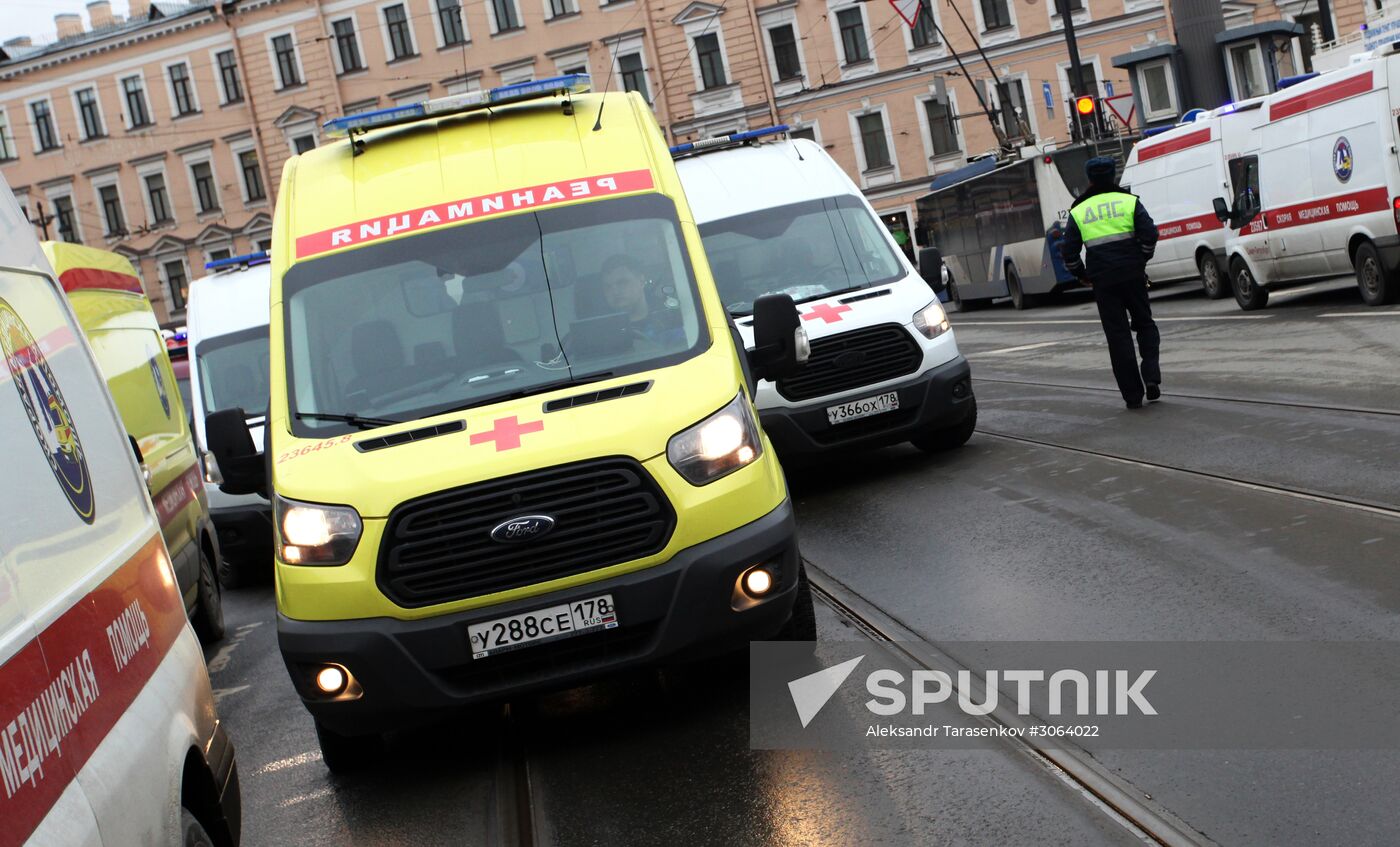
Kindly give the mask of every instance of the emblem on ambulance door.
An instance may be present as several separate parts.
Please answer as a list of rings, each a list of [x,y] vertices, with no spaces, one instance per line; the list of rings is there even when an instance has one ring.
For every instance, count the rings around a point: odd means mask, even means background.
[[[1353,151],[1349,141],[1344,137],[1340,137],[1334,146],[1333,157],[1333,163],[1334,173],[1341,182],[1345,183],[1349,181],[1352,175],[1354,166]]]
[[[491,538],[496,541],[506,543],[521,542],[534,540],[548,534],[555,527],[555,519],[546,515],[527,515],[512,518],[503,522],[495,527],[490,534]]]
[[[95,507],[90,475],[79,436],[54,374],[43,352],[15,310],[4,300],[0,298],[0,349],[45,458],[71,506],[84,522],[91,524],[94,518]]]
[[[155,385],[165,415],[168,420],[171,416],[171,406],[168,391],[159,366],[159,356],[149,360],[149,365]]]

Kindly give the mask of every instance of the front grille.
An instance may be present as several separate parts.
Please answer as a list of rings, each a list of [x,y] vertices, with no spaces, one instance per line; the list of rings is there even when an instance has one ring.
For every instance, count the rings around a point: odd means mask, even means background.
[[[417,607],[501,591],[595,570],[658,553],[668,542],[676,521],[671,506],[651,476],[634,459],[610,458],[553,467],[444,491],[398,505],[389,517],[379,555],[378,583],[385,595],[403,607]],[[555,520],[553,530],[537,540],[499,543],[490,536],[493,529],[509,519],[528,515],[547,515]]]
[[[777,391],[788,400],[797,401],[834,394],[910,374],[918,369],[923,357],[922,350],[906,330],[897,324],[885,324],[817,339],[811,342],[811,354],[808,361],[793,376],[777,381]]]

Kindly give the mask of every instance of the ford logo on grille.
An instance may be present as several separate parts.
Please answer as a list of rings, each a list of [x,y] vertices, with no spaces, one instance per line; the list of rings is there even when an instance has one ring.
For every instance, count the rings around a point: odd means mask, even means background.
[[[506,543],[530,541],[540,538],[552,531],[555,525],[555,518],[545,515],[527,515],[512,518],[505,521],[496,526],[490,533],[490,537],[496,541]]]
[[[834,358],[833,363],[837,368],[846,369],[858,367],[866,362],[867,355],[864,351],[854,350],[841,353]]]

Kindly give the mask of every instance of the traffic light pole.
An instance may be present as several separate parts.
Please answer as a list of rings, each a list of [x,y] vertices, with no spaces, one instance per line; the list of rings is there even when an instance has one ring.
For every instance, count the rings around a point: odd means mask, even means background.
[[[1071,104],[1075,104],[1080,96],[1087,93],[1092,95],[1098,92],[1083,92],[1082,68],[1073,21],[1073,11],[1067,7],[1069,0],[1054,0],[1063,22],[1070,62],[1070,76]],[[1073,120],[1071,122],[1073,140],[1079,141],[1084,139],[1082,119],[1077,110],[1072,107]]]

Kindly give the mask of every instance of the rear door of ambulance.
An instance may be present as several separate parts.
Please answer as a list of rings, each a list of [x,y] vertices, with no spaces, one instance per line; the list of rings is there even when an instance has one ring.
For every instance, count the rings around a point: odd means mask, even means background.
[[[156,517],[110,395],[64,297],[34,242],[31,255],[22,242],[27,228],[20,223],[9,229],[0,247],[0,443],[5,445],[6,484],[0,491],[0,685],[0,847],[27,842],[68,845],[168,843],[173,836],[180,772],[171,777],[171,749],[165,738],[197,719],[188,690],[203,681],[207,703],[207,677],[172,576]]]

